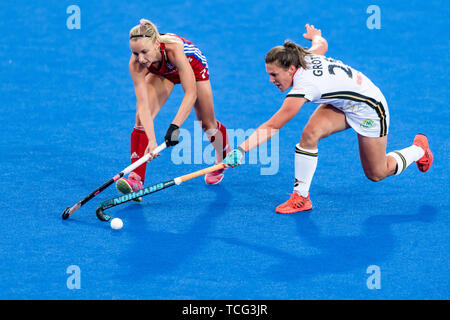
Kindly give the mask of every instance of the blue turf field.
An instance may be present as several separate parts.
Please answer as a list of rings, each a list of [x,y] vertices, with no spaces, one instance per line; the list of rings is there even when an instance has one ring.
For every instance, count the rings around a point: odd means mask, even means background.
[[[449,60],[449,9],[444,1],[300,1],[105,1],[0,1],[1,130],[0,245],[0,299],[449,299],[449,134],[450,112],[446,102]],[[374,183],[365,178],[360,164],[355,133],[350,130],[330,137],[319,144],[319,163],[311,190],[314,209],[310,214],[275,215],[274,208],[289,197],[285,194],[292,191],[294,148],[315,105],[308,104],[279,134],[279,169],[277,175],[260,175],[261,165],[245,165],[228,171],[222,185],[209,187],[200,178],[146,197],[142,204],[131,203],[111,209],[109,213],[124,220],[124,228],[117,233],[94,217],[97,204],[118,194],[111,186],[65,221],[60,220],[63,208],[72,205],[129,164],[129,141],[135,113],[135,96],[127,65],[129,57],[128,32],[143,16],[155,22],[161,31],[176,33],[194,42],[208,58],[217,118],[230,128],[254,129],[279,108],[284,97],[268,80],[263,63],[267,50],[289,38],[305,46],[310,44],[301,37],[306,22],[321,28],[330,45],[327,55],[341,60],[366,74],[383,91],[389,104],[391,121],[388,150],[408,147],[417,132],[427,133],[436,159],[431,170],[422,175],[413,164],[401,176]],[[172,164],[169,149],[148,167],[147,184],[164,181],[209,165]],[[154,122],[160,142],[183,96],[179,85]],[[81,30],[66,29],[66,8],[74,3],[81,8]],[[381,8],[381,30],[368,30],[366,8],[373,3]],[[66,269],[73,264],[81,269],[81,289],[68,290]],[[381,289],[368,290],[366,269],[374,264],[381,270]],[[193,112],[183,127],[194,133]]]

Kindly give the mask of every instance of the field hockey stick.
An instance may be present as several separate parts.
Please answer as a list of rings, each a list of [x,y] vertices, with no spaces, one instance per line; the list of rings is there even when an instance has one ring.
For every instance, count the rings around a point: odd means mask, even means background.
[[[175,185],[178,185],[182,183],[197,177],[225,168],[225,164],[221,163],[198,171],[175,178],[171,180],[153,185],[134,192],[123,195],[107,200],[103,202],[98,206],[96,210],[96,214],[99,219],[103,221],[109,221],[111,217],[103,212],[107,209],[125,203],[134,199],[148,195]]]
[[[148,153],[140,159],[129,166],[109,180],[101,186],[92,192],[87,196],[83,199],[71,207],[67,207],[63,212],[62,217],[65,220],[69,218],[73,213],[90,200],[108,187],[116,181],[125,175],[129,173],[140,166],[147,161],[148,161],[151,155],[150,153]],[[166,143],[164,142],[151,153],[153,154],[157,154],[166,148]]]

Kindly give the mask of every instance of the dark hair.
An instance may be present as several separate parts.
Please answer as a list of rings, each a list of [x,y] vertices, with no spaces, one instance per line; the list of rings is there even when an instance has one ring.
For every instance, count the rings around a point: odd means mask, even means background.
[[[276,62],[285,69],[289,68],[292,65],[297,68],[301,67],[306,70],[307,66],[307,63],[305,59],[306,56],[312,54],[311,52],[293,42],[289,41],[285,41],[283,45],[272,48],[267,54],[265,60],[266,64]]]

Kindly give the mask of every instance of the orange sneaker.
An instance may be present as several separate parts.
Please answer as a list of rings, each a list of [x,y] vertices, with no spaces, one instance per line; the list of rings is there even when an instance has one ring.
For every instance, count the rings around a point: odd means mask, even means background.
[[[305,198],[294,192],[291,196],[289,200],[288,200],[284,203],[278,206],[275,211],[278,213],[283,214],[287,214],[302,211],[312,210],[312,204],[308,194],[308,198]]]
[[[432,164],[433,160],[433,155],[431,151],[429,146],[427,137],[423,134],[417,134],[414,139],[413,144],[423,149],[425,153],[423,157],[417,161],[416,162],[418,168],[421,172],[425,172],[428,171]]]

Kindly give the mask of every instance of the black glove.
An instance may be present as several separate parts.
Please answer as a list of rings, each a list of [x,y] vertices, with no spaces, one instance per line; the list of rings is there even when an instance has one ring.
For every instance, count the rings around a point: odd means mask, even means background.
[[[178,126],[174,124],[171,124],[168,129],[165,136],[165,142],[167,147],[173,146],[179,143],[179,137],[180,131]]]

